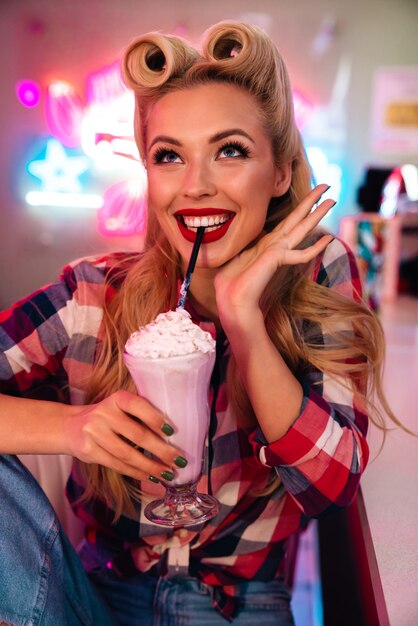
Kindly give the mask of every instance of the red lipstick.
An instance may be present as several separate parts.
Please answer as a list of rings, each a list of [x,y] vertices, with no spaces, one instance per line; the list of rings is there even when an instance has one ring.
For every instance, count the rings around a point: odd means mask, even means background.
[[[230,215],[229,219],[224,223],[209,232],[205,231],[202,241],[202,243],[212,243],[222,238],[228,230],[235,216],[233,212],[220,209],[211,208],[199,209],[191,209],[183,209],[176,212],[174,214],[177,218],[177,224],[181,233],[186,240],[193,243],[195,240],[197,231],[189,229],[181,218],[184,216],[192,216],[199,217],[217,215]]]

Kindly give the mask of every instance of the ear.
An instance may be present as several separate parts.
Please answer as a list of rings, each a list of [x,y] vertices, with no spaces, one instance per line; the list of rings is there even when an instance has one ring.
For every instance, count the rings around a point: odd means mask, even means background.
[[[274,185],[274,190],[273,197],[279,197],[285,194],[288,190],[290,186],[292,177],[292,167],[290,162],[288,163],[283,163],[276,167]]]

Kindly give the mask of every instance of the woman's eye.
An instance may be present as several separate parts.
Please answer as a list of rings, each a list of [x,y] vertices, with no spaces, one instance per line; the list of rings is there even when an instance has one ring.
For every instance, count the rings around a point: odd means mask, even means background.
[[[240,158],[238,157],[244,158],[249,156],[249,150],[242,143],[229,143],[221,147],[219,151],[219,158]]]
[[[179,156],[175,151],[165,148],[159,148],[154,154],[154,163],[177,163],[182,161]]]

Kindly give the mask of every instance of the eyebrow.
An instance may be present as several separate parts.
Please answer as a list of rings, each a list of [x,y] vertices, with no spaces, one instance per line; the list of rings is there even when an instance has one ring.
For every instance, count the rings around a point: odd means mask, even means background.
[[[247,132],[242,129],[237,128],[233,128],[217,133],[208,140],[210,144],[216,143],[232,135],[240,135],[245,137],[253,143],[255,143],[251,136]],[[168,143],[179,147],[183,146],[181,142],[174,138],[166,135],[157,135],[153,140],[150,145],[148,149],[149,151],[157,142]]]
[[[232,128],[234,129],[229,129],[216,134],[209,140],[209,143],[215,143],[232,135],[240,135],[245,137],[251,141],[253,143],[255,142],[254,141],[250,135],[245,131],[243,129],[237,128]]]
[[[156,143],[160,142],[165,143],[169,143],[180,147],[183,145],[179,141],[169,136],[163,135],[159,135],[154,138],[149,147],[148,150],[152,148]]]

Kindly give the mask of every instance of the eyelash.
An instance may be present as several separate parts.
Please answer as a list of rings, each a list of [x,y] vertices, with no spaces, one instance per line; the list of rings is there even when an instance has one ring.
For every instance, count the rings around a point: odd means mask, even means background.
[[[239,141],[230,141],[225,143],[220,147],[218,151],[218,155],[228,148],[234,149],[241,153],[238,157],[229,157],[232,158],[248,158],[250,155],[250,150],[244,144]],[[153,163],[158,164],[163,163],[163,159],[169,154],[179,155],[172,149],[167,147],[161,146],[154,152],[153,159]]]
[[[154,152],[153,157],[153,162],[157,164],[162,163],[165,156],[169,154],[173,154],[177,155],[177,154],[174,150],[167,147],[161,146]]]
[[[219,155],[220,153],[228,148],[232,148],[236,150],[241,153],[239,157],[231,157],[234,158],[248,158],[250,155],[250,151],[242,142],[234,140],[235,141],[231,141],[227,142],[221,146],[218,152]]]

